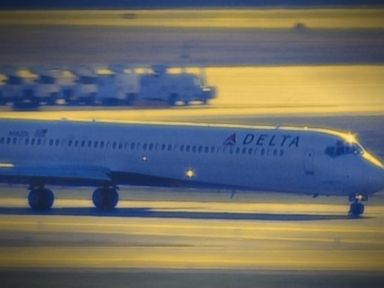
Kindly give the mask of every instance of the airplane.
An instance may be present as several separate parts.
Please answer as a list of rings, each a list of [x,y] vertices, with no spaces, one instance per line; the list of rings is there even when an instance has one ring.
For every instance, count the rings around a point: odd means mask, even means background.
[[[350,203],[349,216],[358,217],[364,213],[363,201],[367,200],[370,195],[384,188],[384,167],[381,161],[362,147],[353,134],[322,128],[271,126],[250,126],[236,125],[135,122],[81,121],[59,120],[52,121],[40,120],[2,119],[0,123],[0,182],[7,183],[25,184],[29,186],[28,202],[32,209],[41,210],[50,209],[54,201],[54,194],[47,186],[52,185],[81,186],[95,187],[92,198],[95,207],[102,210],[114,209],[119,202],[118,185],[132,185],[226,189],[233,191],[241,190],[282,192],[314,195],[335,195],[348,196]]]

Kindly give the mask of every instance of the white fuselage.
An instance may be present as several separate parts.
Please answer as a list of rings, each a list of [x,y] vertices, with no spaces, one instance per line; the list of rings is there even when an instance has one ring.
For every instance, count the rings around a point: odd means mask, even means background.
[[[346,143],[345,135],[331,130],[282,127],[266,127],[210,125],[192,125],[148,123],[120,123],[92,122],[0,120],[0,163],[10,163],[15,166],[42,167],[102,167],[109,170],[113,184],[170,185],[209,187],[219,187],[233,189],[245,189],[259,191],[273,191],[329,195],[336,194],[364,193],[371,194],[383,188],[383,169],[379,161],[362,149],[358,143]],[[341,142],[353,150],[336,148]],[[333,148],[338,149],[344,153],[331,154]]]

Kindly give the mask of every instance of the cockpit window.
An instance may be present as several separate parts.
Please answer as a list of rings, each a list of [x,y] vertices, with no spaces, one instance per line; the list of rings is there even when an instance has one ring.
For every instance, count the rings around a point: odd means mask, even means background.
[[[328,146],[325,151],[325,153],[331,157],[336,157],[344,155],[351,154],[359,155],[363,153],[363,150],[361,146],[356,143],[349,143],[342,141],[338,140],[335,145],[331,146]]]

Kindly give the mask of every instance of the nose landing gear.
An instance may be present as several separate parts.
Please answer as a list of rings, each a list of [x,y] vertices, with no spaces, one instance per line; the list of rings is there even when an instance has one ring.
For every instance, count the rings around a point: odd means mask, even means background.
[[[368,199],[366,195],[360,194],[351,194],[349,197],[350,203],[351,201],[350,208],[348,215],[353,218],[357,218],[361,216],[364,212],[364,205],[362,202],[362,201],[366,201]]]

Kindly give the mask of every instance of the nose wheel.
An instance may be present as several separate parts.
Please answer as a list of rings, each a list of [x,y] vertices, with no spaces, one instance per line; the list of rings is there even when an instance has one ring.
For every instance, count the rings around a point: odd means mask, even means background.
[[[353,194],[355,195],[350,195],[350,202],[351,200],[350,209],[348,215],[353,218],[357,218],[363,215],[365,207],[362,201],[365,201],[367,198],[360,194]]]

